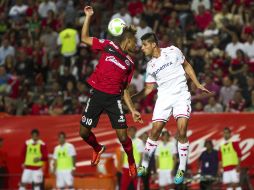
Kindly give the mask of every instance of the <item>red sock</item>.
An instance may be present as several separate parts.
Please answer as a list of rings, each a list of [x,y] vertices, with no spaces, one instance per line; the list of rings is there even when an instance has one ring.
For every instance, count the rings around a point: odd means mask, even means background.
[[[131,139],[128,137],[127,136],[127,140],[124,142],[122,142],[122,144],[123,148],[126,153],[128,157],[128,161],[129,165],[131,165],[135,163],[135,160],[133,154],[133,148]]]
[[[98,152],[101,150],[102,146],[98,143],[96,138],[94,134],[91,132],[90,132],[89,136],[87,138],[83,138],[84,141],[91,146],[92,146],[95,151]]]

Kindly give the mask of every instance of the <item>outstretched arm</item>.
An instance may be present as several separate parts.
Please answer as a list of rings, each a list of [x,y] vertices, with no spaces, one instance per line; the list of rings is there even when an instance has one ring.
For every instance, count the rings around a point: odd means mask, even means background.
[[[146,83],[144,88],[138,93],[132,96],[132,100],[135,101],[140,100],[144,98],[148,95],[153,91],[155,85],[153,84],[155,83]]]
[[[136,110],[134,105],[131,99],[129,92],[128,87],[124,90],[124,94],[123,97],[126,104],[128,108],[132,114],[132,115],[134,122],[144,123],[143,122],[143,120],[141,118],[141,114]]]
[[[92,46],[93,39],[89,35],[89,27],[91,18],[94,13],[93,8],[91,6],[87,6],[84,8],[84,12],[86,16],[85,19],[85,20],[83,24],[81,37],[81,41],[86,44],[90,46]]]
[[[201,85],[197,78],[195,73],[192,67],[188,62],[189,61],[184,60],[183,67],[185,71],[191,79],[197,88],[207,93],[211,93],[210,91],[206,89],[203,85]]]

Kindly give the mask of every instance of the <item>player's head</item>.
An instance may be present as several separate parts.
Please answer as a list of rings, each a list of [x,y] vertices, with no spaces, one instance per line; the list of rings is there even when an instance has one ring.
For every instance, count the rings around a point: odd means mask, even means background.
[[[136,132],[137,130],[135,126],[130,126],[128,129],[128,133],[131,138],[134,139],[136,135]]]
[[[65,142],[66,134],[64,132],[60,132],[58,135],[58,139],[60,144],[64,144]]]
[[[152,56],[154,49],[158,47],[158,41],[157,36],[153,33],[148,33],[144,34],[141,38],[142,44],[141,50],[142,48],[143,53],[147,56]]]
[[[163,142],[168,142],[169,140],[170,135],[168,131],[163,131],[161,134],[161,138]]]
[[[208,151],[213,149],[213,144],[211,140],[206,140],[204,145],[205,147]]]
[[[229,127],[225,127],[224,130],[224,138],[225,140],[229,140],[231,137],[231,131]]]
[[[31,131],[31,135],[32,139],[36,141],[39,140],[39,130],[38,129],[34,129]]]
[[[124,52],[125,51],[129,53],[134,53],[136,48],[136,44],[137,40],[135,36],[136,35],[136,31],[137,31],[135,27],[132,25],[130,26],[128,26],[124,27],[123,32],[119,37],[119,41],[120,45]]]

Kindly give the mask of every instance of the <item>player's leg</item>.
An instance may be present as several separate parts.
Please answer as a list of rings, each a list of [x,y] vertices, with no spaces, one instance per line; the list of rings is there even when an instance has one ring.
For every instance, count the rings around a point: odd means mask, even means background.
[[[32,179],[34,183],[34,190],[39,190],[41,189],[41,185],[43,181],[43,173],[41,169],[37,170],[34,170],[32,173]]]
[[[103,109],[103,108],[100,102],[104,100],[104,98],[100,92],[96,91],[94,91],[88,101],[83,113],[80,123],[80,129],[79,133],[82,139],[89,145],[94,149],[93,154],[91,162],[92,165],[96,165],[99,163],[101,154],[105,151],[105,146],[99,144],[94,134],[91,130],[91,129],[96,127],[101,113],[102,113]]]
[[[64,189],[65,185],[64,178],[64,173],[61,171],[57,171],[56,174],[56,185],[57,189]]]
[[[184,178],[184,171],[185,173],[188,158],[189,146],[189,144],[187,136],[187,131],[188,121],[190,116],[191,110],[190,102],[188,98],[186,101],[181,100],[181,96],[179,99],[173,107],[173,115],[177,122],[177,131],[178,149],[179,159],[180,161],[178,170],[174,179],[175,184],[179,184],[183,182]]]
[[[67,171],[65,175],[65,183],[68,189],[69,190],[74,190],[74,185],[73,187],[74,179],[71,171]]]
[[[231,172],[232,182],[232,186],[233,186],[235,190],[241,190],[242,189],[240,185],[240,173],[235,170],[237,169],[233,169]]]
[[[132,140],[128,137],[127,132],[127,128],[126,119],[123,110],[122,105],[121,96],[115,95],[113,95],[108,97],[108,99],[105,103],[105,110],[111,122],[112,127],[116,130],[116,133],[119,140],[122,145],[123,148],[128,157],[129,169],[130,175],[132,176],[136,176],[136,166],[133,154],[133,151]]]
[[[233,188],[231,182],[231,171],[224,171],[223,174],[223,184],[226,185],[227,189],[226,187],[226,190],[233,190]]]
[[[122,190],[128,190],[129,184],[130,186],[131,178],[129,175],[129,171],[128,168],[122,168],[122,175],[121,179],[120,188]]]
[[[165,96],[161,96],[157,99],[153,114],[153,119],[152,117],[153,124],[149,137],[146,143],[145,148],[142,159],[141,167],[138,168],[138,176],[142,176],[145,175],[151,158],[158,145],[158,140],[162,130],[166,124],[166,123],[171,115],[172,109],[172,103],[164,100],[169,97]]]
[[[21,181],[20,183],[19,190],[24,190],[26,189],[26,185],[29,184],[33,183],[32,182],[32,171],[28,169],[24,169],[21,177]]]

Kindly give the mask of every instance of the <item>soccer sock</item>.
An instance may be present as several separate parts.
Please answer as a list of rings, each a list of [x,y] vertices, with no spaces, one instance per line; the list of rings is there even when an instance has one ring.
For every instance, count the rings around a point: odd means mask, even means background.
[[[38,186],[34,186],[34,190],[40,190],[41,189],[40,186],[36,185]]]
[[[242,188],[241,187],[237,187],[236,190],[242,190]]]
[[[125,142],[121,142],[122,145],[124,150],[128,157],[128,161],[129,165],[131,165],[136,162],[135,161],[133,154],[133,148],[131,139],[128,137],[127,138]]]
[[[142,162],[142,166],[146,168],[148,168],[149,162],[153,154],[157,147],[158,143],[157,141],[154,141],[149,138],[148,138],[146,143],[144,152]]]
[[[188,156],[189,146],[189,142],[182,144],[178,141],[178,150],[180,163],[179,164],[179,170],[181,170],[185,171],[186,169],[187,160]]]
[[[98,143],[96,138],[94,134],[91,132],[90,132],[88,137],[84,138],[82,137],[84,141],[88,144],[93,147],[94,151],[99,152],[101,150],[102,146]]]
[[[228,187],[228,188],[225,189],[227,190],[233,190],[233,188],[232,187]]]
[[[26,190],[26,188],[22,186],[21,187],[20,185],[19,190]]]

